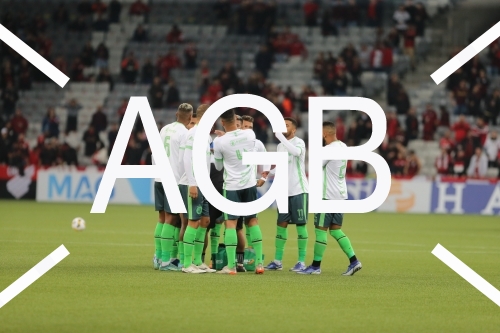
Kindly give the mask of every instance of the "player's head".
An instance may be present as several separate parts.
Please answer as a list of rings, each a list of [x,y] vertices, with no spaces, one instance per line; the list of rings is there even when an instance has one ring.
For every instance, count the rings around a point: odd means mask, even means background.
[[[198,121],[196,113],[193,113],[192,118],[191,116],[191,120],[187,126],[186,126],[188,130],[192,128],[196,125]]]
[[[246,115],[242,117],[242,129],[251,129],[253,130],[254,119],[252,116]]]
[[[197,122],[198,124],[200,120],[201,120],[206,111],[209,107],[211,105],[207,104],[202,104],[197,108],[196,112]]]
[[[326,121],[328,122],[323,122],[323,138],[325,141],[326,145],[327,145],[337,140],[336,135],[336,128],[333,122]]]
[[[230,109],[222,114],[220,118],[221,118],[221,121],[222,125],[226,131],[226,132],[235,130],[237,127],[235,113],[233,109]]]
[[[235,115],[236,119],[236,124],[238,129],[241,129],[243,125],[243,120],[241,116],[239,115]]]
[[[183,104],[180,104],[176,113],[176,115],[177,121],[185,125],[186,126],[190,123],[192,116],[193,112],[193,108],[190,104],[186,103],[181,103]]]
[[[298,125],[296,120],[293,118],[289,117],[285,117],[284,119],[285,121],[287,132],[284,133],[284,136],[288,139],[292,139],[295,135],[297,128]]]

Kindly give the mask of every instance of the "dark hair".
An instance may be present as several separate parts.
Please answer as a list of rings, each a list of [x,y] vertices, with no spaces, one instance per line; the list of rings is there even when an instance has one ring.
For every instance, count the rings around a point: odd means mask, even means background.
[[[245,121],[249,122],[254,123],[254,119],[253,117],[248,115],[244,115],[242,118],[243,121]]]
[[[234,121],[235,119],[235,113],[233,109],[231,109],[225,112],[221,115],[221,119],[222,119],[226,122],[230,123]]]
[[[284,120],[286,121],[290,121],[294,126],[296,129],[298,126],[298,125],[297,121],[293,118],[289,117],[285,117]]]

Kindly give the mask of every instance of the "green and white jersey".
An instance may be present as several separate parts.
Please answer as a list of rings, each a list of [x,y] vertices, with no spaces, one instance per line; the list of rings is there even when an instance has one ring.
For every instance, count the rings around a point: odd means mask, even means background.
[[[180,184],[182,185],[197,186],[197,183],[194,174],[192,154],[193,156],[193,144],[196,133],[198,126],[196,125],[189,130],[185,136],[185,139],[182,145],[184,149],[183,160],[185,173],[181,179]],[[212,142],[212,138],[208,135],[207,143],[205,153],[206,151],[206,163],[207,169],[210,175],[211,154],[210,149],[210,143]]]
[[[293,137],[292,139],[287,141],[300,150],[300,154],[296,156],[290,153],[283,143],[279,143],[277,147],[277,152],[288,152],[288,196],[293,196],[298,195],[304,193],[308,193],[308,183],[305,170],[305,165],[306,149],[305,142],[301,139],[297,137]]]
[[[229,132],[214,140],[214,155],[216,168],[220,171],[224,167],[224,189],[234,191],[249,188],[256,185],[255,169],[254,165],[242,165],[242,156],[244,152],[255,152],[256,139],[255,134],[252,130],[244,130],[239,129]]]
[[[346,174],[347,160],[332,160],[326,161],[326,159],[323,163],[323,181],[322,198],[328,200],[342,200],[348,198],[346,180],[345,176]],[[338,140],[333,142],[325,147],[340,147],[344,148],[347,147],[346,144]]]
[[[174,122],[163,127],[160,131],[160,135],[163,145],[171,166],[177,185],[179,182],[183,173],[183,167],[181,167],[182,161],[180,153],[182,143],[184,136],[188,131],[186,127],[182,123]],[[161,179],[157,178],[154,180],[157,182],[161,182]],[[155,164],[153,156],[152,158],[152,164]]]

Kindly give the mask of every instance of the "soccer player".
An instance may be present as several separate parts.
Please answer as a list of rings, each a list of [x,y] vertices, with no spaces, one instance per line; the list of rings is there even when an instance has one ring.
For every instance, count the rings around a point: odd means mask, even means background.
[[[346,271],[341,275],[350,276],[354,274],[362,268],[361,262],[357,260],[349,238],[345,235],[341,229],[343,222],[343,213],[322,213],[314,215],[315,230],[316,238],[314,249],[314,258],[312,264],[305,269],[296,273],[303,274],[321,274],[320,266],[327,243],[327,231],[329,230],[330,235],[335,239],[348,258],[350,263]],[[345,177],[347,162],[346,160],[325,160],[323,163],[323,200],[344,200],[348,197]],[[323,137],[327,147],[331,148],[338,147],[347,147],[344,143],[338,140],[336,136],[336,129],[334,123],[330,122],[323,122]]]
[[[179,218],[178,214],[172,214],[160,179],[155,179],[154,191],[155,195],[155,208],[159,213],[159,221],[155,230],[155,239],[156,251],[155,258],[153,262],[154,268],[165,271],[168,270],[178,270],[177,265],[170,260],[176,258],[175,248],[175,239],[179,229]],[[186,127],[190,122],[192,117],[193,109],[190,104],[184,103],[178,107],[176,115],[176,121],[163,127],[160,131],[160,135],[174,175],[175,180],[178,184],[182,175],[183,169],[179,167],[181,166],[180,153],[180,147],[185,135],[188,131]]]
[[[234,110],[225,111],[221,116],[221,121],[226,133],[222,136],[214,139],[214,149],[215,167],[219,170],[224,168],[226,176],[224,182],[224,194],[227,199],[236,202],[250,202],[257,199],[257,192],[255,174],[255,168],[251,165],[243,165],[241,161],[243,152],[248,152],[255,151],[255,133],[252,131],[244,131],[237,128],[236,120]],[[237,240],[236,227],[238,216],[224,213],[224,219],[226,222],[226,226],[224,242],[225,243],[228,260],[228,265],[222,269],[219,273],[233,275],[237,273],[236,268],[236,254]],[[256,254],[256,274],[263,274],[264,270],[262,262],[262,234],[255,214],[245,217],[245,223],[249,227],[252,244]]]
[[[208,201],[204,197],[197,185],[195,176],[194,178],[192,153],[194,139],[198,127],[196,125],[188,131],[184,146],[184,169],[188,179],[188,186],[181,187],[181,192],[186,201],[187,209],[187,217],[188,223],[183,238],[183,242],[184,262],[182,271],[186,273],[212,273],[216,271],[208,267],[202,260],[202,256],[207,228],[210,222],[209,217]],[[210,149],[211,137],[208,135],[206,149],[206,167],[210,171],[210,160],[211,154]],[[201,104],[196,111],[197,117],[197,122],[201,120],[205,112],[210,107],[206,104]],[[194,251],[194,259],[193,256],[193,249]]]
[[[277,224],[277,230],[275,244],[275,257],[273,261],[264,268],[267,270],[282,270],[282,261],[285,245],[288,238],[288,224],[295,224],[298,236],[298,262],[289,270],[297,272],[305,269],[305,261],[308,238],[308,234],[306,226],[308,214],[308,184],[305,171],[305,163],[306,149],[305,142],[301,139],[295,136],[297,128],[297,123],[295,119],[286,117],[285,121],[287,132],[283,134],[281,133],[276,133],[276,137],[282,142],[277,146],[277,152],[288,152],[288,213],[278,213]],[[270,172],[264,172],[262,176],[267,177]],[[274,175],[275,168],[270,173]]]

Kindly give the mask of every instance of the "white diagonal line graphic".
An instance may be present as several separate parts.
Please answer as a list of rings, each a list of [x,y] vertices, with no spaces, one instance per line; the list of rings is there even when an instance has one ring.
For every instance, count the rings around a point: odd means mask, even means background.
[[[69,78],[44,58],[26,44],[2,25],[0,23],[0,40],[7,44],[35,67],[45,74],[62,88],[64,87],[69,80]]]
[[[37,264],[0,293],[0,308],[2,307],[33,283],[44,274],[70,254],[64,245],[63,244]]]
[[[432,252],[433,256],[434,255],[453,270],[464,279],[495,303],[500,307],[500,291],[498,290],[487,281],[475,272],[445,248],[438,243]]]
[[[463,50],[433,73],[431,77],[435,82],[436,84],[440,84],[459,68],[493,42],[500,37],[500,21],[473,42]]]

